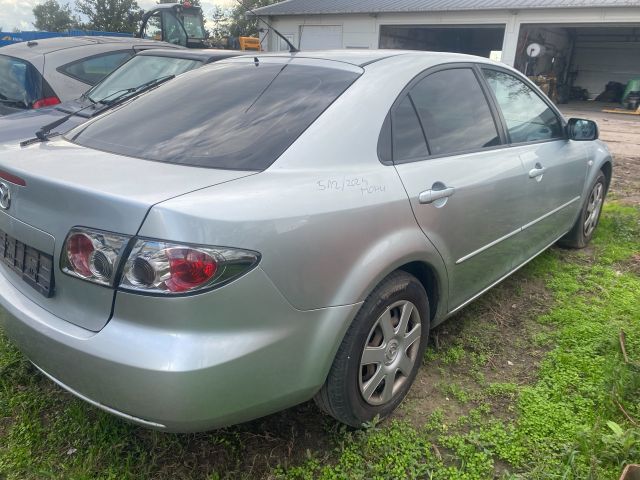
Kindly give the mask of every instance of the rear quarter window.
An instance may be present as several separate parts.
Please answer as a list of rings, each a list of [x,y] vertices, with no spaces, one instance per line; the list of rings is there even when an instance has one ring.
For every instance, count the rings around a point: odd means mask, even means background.
[[[273,163],[324,110],[361,75],[352,69],[318,66],[279,60],[252,62],[243,61],[219,62],[184,74],[178,78],[69,133],[66,138],[83,146],[120,154],[156,161],[214,168],[245,170],[263,170]]]
[[[134,55],[134,51],[130,50],[105,53],[75,61],[57,68],[59,72],[89,85],[95,85]]]

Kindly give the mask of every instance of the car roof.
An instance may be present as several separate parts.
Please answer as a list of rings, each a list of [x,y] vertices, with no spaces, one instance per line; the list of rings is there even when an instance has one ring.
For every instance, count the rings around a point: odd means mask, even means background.
[[[138,53],[137,56],[158,56],[175,58],[199,60],[205,62],[237,56],[246,55],[250,52],[235,50],[213,49],[150,49]]]
[[[423,60],[431,60],[442,63],[486,60],[486,58],[469,55],[453,53],[412,50],[373,49],[371,50],[331,50],[309,51],[301,51],[292,53],[286,52],[263,53],[255,52],[253,56],[262,57],[277,57],[304,58],[326,60],[346,63],[361,67],[386,59],[400,56],[409,55],[419,56]]]
[[[104,36],[79,36],[75,37],[57,37],[17,43],[3,47],[1,53],[7,55],[22,58],[31,57],[35,54],[45,55],[53,52],[67,49],[95,44],[118,44],[135,46],[138,45],[152,45],[156,44],[165,48],[171,48],[166,42],[161,42],[130,37]]]
[[[391,56],[395,56],[406,52],[397,50],[379,49],[381,50],[330,50],[308,51],[301,51],[292,53],[288,52],[275,52],[271,53],[263,52],[253,52],[254,56],[259,57],[278,57],[305,58],[334,61],[339,62],[346,63],[362,67],[366,65]]]

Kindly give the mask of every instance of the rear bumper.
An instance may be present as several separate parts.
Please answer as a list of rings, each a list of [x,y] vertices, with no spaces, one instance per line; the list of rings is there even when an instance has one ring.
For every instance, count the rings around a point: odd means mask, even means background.
[[[338,346],[359,305],[337,307],[301,312],[289,305],[261,269],[257,268],[239,280],[218,290],[197,296],[168,299],[118,293],[113,319],[99,332],[90,332],[50,314],[21,293],[0,273],[0,303],[7,312],[0,312],[0,320],[7,333],[34,364],[59,385],[96,406],[121,417],[148,427],[181,432],[206,430],[253,419],[310,399],[324,381]]]

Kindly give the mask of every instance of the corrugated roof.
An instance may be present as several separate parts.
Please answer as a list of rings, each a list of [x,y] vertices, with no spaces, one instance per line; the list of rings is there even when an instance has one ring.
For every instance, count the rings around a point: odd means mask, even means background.
[[[318,14],[371,13],[416,12],[464,10],[530,9],[563,8],[635,7],[640,6],[640,0],[287,0],[276,4],[255,9],[255,12],[261,15],[295,15]]]

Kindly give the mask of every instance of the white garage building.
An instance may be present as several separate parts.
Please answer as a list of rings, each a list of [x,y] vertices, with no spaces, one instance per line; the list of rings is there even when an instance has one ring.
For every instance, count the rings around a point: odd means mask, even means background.
[[[269,6],[256,9],[256,13],[269,21],[295,45],[304,50],[345,48],[353,49],[393,48],[461,52],[496,58],[530,75],[552,75],[559,85],[576,86],[586,89],[591,99],[599,94],[610,80],[625,84],[631,79],[640,77],[640,0],[288,0]],[[287,49],[284,42],[270,31],[263,40],[263,48],[270,51]],[[541,46],[541,53],[534,58],[527,53],[533,43]]]

